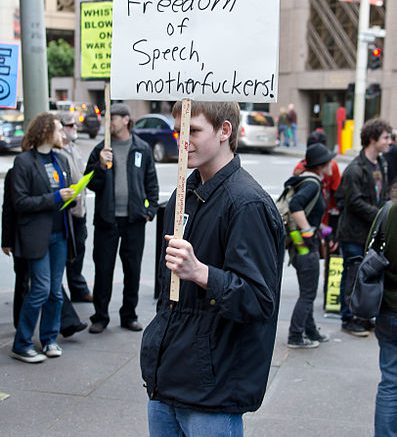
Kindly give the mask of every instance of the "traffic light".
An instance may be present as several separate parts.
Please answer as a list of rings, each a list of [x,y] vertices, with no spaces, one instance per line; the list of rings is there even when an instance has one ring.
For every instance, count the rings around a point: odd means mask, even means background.
[[[381,49],[377,47],[374,47],[370,49],[370,50],[368,62],[368,69],[369,67],[372,71],[381,67],[381,61],[382,49]]]

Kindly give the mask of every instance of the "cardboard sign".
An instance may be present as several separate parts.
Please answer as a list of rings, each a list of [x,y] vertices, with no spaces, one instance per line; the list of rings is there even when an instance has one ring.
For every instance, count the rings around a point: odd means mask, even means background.
[[[274,102],[277,98],[279,34],[279,0],[113,0],[113,38],[112,43],[111,94],[113,99],[176,100],[184,98],[206,101]]]
[[[343,270],[343,257],[341,256],[331,255],[329,261],[329,266],[327,282],[325,301],[325,311],[335,313],[340,313],[340,286],[341,278]]]
[[[15,108],[17,103],[17,89],[19,44],[8,44],[0,43],[0,107],[5,108]]]
[[[85,2],[81,3],[80,27],[81,45],[81,79],[105,79],[110,77],[112,34],[112,1],[105,1],[103,2]]]

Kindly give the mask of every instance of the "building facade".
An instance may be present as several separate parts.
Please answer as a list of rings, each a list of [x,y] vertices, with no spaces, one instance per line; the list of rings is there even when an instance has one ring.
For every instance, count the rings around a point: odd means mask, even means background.
[[[335,111],[340,106],[346,108],[347,118],[352,118],[359,11],[359,3],[334,0],[281,0],[279,102],[271,105],[271,112],[276,116],[281,107],[293,102],[298,115],[299,140],[303,143],[311,130],[320,126],[327,128],[332,123],[336,124]],[[393,126],[397,128],[397,25],[397,2],[392,0],[384,0],[382,7],[371,6],[371,26],[377,25],[386,30],[386,37],[375,41],[375,45],[383,49],[381,68],[373,71],[369,69],[367,77],[366,118],[379,115],[390,121]],[[331,136],[331,146],[336,138]]]
[[[294,103],[298,116],[298,135],[301,143],[305,142],[308,132],[321,126],[331,133],[331,145],[336,142],[334,137],[335,111],[341,106],[346,109],[347,118],[352,118],[359,9],[359,3],[355,0],[281,0],[280,47],[279,94],[278,103],[270,105],[270,111],[276,118],[281,107]],[[374,70],[368,70],[367,83],[366,118],[379,115],[389,120],[393,126],[397,128],[397,25],[397,0],[383,0],[383,6],[371,6],[371,26],[376,25],[386,30],[386,37],[375,41],[376,46],[382,48],[382,59],[381,68]],[[80,34],[79,28],[80,18],[80,0],[43,0],[45,5],[45,17],[47,41],[63,38],[75,46],[75,73],[73,78],[56,78],[51,85],[51,97],[55,99],[68,99],[78,101],[90,101],[103,107],[103,94],[104,84],[102,80],[85,81],[80,78]],[[18,42],[20,37],[19,12],[19,0],[0,0],[0,42]],[[160,111],[165,105],[160,102],[142,102],[129,102],[135,117],[144,113]],[[22,95],[21,79],[18,94]]]

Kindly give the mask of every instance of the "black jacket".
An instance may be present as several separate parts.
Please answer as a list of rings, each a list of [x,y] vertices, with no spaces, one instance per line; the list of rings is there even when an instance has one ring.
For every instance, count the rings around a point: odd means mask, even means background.
[[[15,158],[11,181],[13,205],[16,213],[15,256],[30,259],[38,259],[43,257],[48,249],[50,236],[52,231],[54,212],[58,210],[62,206],[62,202],[56,202],[45,168],[41,162],[37,152],[33,149],[22,153]],[[65,181],[65,185],[69,186],[71,182],[70,171],[66,158],[57,154],[55,158],[63,174]],[[69,211],[68,214],[69,235],[72,235],[73,228]]]
[[[214,412],[242,413],[258,409],[264,396],[271,362],[276,332],[284,251],[284,230],[281,218],[271,198],[240,165],[240,158],[236,157],[207,182],[202,185],[197,169],[187,180],[186,212],[188,216],[183,237],[191,243],[198,259],[209,266],[208,290],[202,289],[193,282],[181,280],[179,302],[171,307],[169,299],[170,272],[164,265],[164,246],[160,263],[160,295],[157,314],[144,332],[141,349],[141,370],[150,397],[172,405]],[[164,233],[173,234],[175,198],[174,192],[165,210]]]
[[[372,169],[371,164],[365,156],[363,149],[358,156],[348,165],[343,174],[336,196],[341,213],[339,220],[338,231],[338,240],[342,242],[350,242],[362,245],[365,245],[366,239],[372,223],[379,209],[388,198],[388,185],[387,164],[383,157],[379,155],[378,162],[381,170],[383,183],[379,203],[377,200],[375,184],[372,174]]]
[[[133,222],[146,221],[146,216],[153,218],[157,212],[158,204],[158,194],[159,190],[156,172],[151,150],[149,146],[133,133],[132,138],[132,144],[129,151],[127,160],[128,206],[128,216],[129,222]],[[115,223],[114,171],[117,171],[114,164],[111,170],[105,170],[100,165],[100,153],[104,146],[103,140],[94,148],[89,158],[85,172],[85,175],[94,169],[94,175],[87,187],[96,193],[95,202],[94,225],[107,225]],[[141,167],[136,167],[134,163],[134,152],[142,153]],[[150,204],[147,208],[145,205],[146,198]]]
[[[389,185],[390,184],[394,181],[397,181],[397,144],[391,144],[389,152],[387,152],[384,156],[388,164]]]
[[[11,192],[12,190],[11,183],[12,173],[12,169],[9,169],[5,177],[4,184],[4,193],[2,211],[2,223],[1,244],[1,248],[8,247],[13,249],[15,244],[16,219],[16,215],[13,209]]]

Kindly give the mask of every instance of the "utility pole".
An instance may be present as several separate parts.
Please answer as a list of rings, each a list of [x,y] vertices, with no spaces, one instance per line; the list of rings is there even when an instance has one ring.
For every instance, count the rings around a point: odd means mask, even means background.
[[[44,4],[43,0],[20,0],[21,37],[22,47],[22,61],[23,83],[24,105],[24,129],[32,119],[40,112],[48,111],[48,79],[45,26],[44,19]]]
[[[370,18],[370,5],[369,0],[361,0],[360,5],[360,10],[358,36],[357,45],[356,68],[355,88],[354,111],[354,127],[353,150],[357,152],[361,149],[361,144],[360,135],[362,127],[364,123],[365,113],[365,101],[366,79],[368,56],[368,47],[364,34],[368,31]]]

